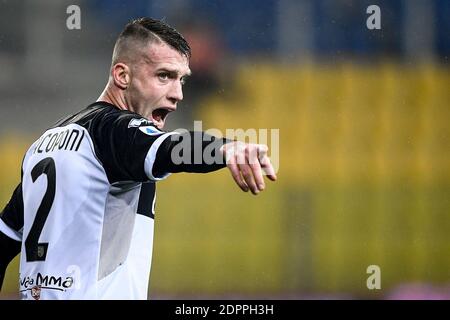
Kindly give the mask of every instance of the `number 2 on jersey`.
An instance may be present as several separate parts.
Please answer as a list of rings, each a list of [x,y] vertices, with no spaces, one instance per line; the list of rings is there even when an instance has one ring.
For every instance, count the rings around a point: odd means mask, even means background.
[[[32,225],[29,233],[25,241],[26,258],[27,262],[38,261],[45,261],[48,247],[48,243],[38,243],[41,233],[46,221],[55,197],[56,185],[56,166],[54,160],[49,157],[42,160],[33,167],[31,174],[33,184],[42,174],[46,174],[47,178],[47,189],[40,205],[37,211],[36,216]]]

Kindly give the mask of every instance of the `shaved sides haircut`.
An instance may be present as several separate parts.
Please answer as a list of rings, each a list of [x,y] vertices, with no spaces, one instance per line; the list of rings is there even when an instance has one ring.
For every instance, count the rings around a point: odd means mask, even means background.
[[[119,62],[128,62],[133,61],[139,51],[144,48],[149,44],[154,43],[166,43],[177,51],[185,56],[189,59],[191,55],[191,48],[183,36],[175,29],[163,22],[164,21],[148,18],[139,18],[128,23],[117,39],[114,48],[112,60],[112,65],[113,65]]]

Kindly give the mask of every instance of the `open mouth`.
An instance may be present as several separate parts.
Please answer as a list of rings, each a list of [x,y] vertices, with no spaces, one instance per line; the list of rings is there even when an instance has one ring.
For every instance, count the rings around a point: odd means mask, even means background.
[[[156,126],[160,129],[162,129],[164,125],[166,117],[170,112],[175,111],[175,110],[168,108],[166,108],[162,107],[164,108],[159,108],[152,111],[152,119]]]

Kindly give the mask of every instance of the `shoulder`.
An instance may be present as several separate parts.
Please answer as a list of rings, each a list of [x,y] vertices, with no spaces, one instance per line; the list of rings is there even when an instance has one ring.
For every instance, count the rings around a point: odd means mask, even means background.
[[[60,127],[72,124],[77,124],[85,128],[90,132],[98,127],[122,125],[122,126],[130,124],[130,127],[136,126],[137,127],[145,123],[150,126],[151,122],[144,118],[140,115],[130,111],[122,110],[111,104],[106,102],[95,102],[79,112],[73,115],[68,116],[58,121],[53,127]]]

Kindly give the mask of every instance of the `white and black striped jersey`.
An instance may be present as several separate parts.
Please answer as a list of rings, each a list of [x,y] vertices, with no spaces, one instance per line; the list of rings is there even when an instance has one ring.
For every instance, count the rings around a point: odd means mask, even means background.
[[[174,172],[208,172],[223,168],[224,164],[187,163],[175,164],[171,157],[171,150],[185,139],[193,137],[196,133],[163,132],[157,129],[151,122],[132,112],[120,110],[116,106],[103,102],[96,102],[75,115],[67,117],[45,132],[27,151],[22,164],[22,178],[11,199],[1,214],[0,225],[0,285],[7,263],[21,251],[19,289],[22,299],[147,299],[147,294],[152,254],[155,205],[155,182]],[[209,137],[199,145],[203,149],[214,143],[219,148],[226,140]],[[168,138],[179,133],[179,139]]]

